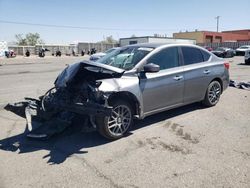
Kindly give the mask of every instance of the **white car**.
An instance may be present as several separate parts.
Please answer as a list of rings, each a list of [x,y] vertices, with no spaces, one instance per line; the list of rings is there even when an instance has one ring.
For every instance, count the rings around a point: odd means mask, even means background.
[[[112,48],[104,52],[94,53],[96,54],[91,55],[89,60],[92,61],[96,61],[103,57],[107,54],[112,52],[117,49],[119,48]]]
[[[239,56],[244,56],[246,51],[249,50],[250,50],[250,45],[243,45],[245,46],[240,46],[240,47],[236,49],[236,55]]]
[[[245,64],[250,64],[250,50],[247,50],[245,53]]]

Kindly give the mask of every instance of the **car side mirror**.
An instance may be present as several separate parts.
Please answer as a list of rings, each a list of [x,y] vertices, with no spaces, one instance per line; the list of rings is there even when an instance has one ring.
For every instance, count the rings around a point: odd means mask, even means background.
[[[160,70],[160,66],[153,63],[149,63],[149,64],[144,65],[143,70],[143,72],[148,73],[146,72],[150,73],[153,73],[161,71]]]

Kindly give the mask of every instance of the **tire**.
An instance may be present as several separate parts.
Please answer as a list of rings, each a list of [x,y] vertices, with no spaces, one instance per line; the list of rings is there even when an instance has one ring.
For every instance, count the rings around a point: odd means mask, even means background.
[[[203,101],[203,104],[208,107],[210,107],[215,106],[218,102],[219,101],[222,90],[221,84],[217,81],[215,80],[211,82],[208,87],[206,91],[205,97]]]
[[[234,57],[234,53],[232,51],[231,56],[232,59]]]
[[[132,125],[133,123],[133,113],[134,115],[133,109],[130,103],[127,102],[122,100],[116,100],[110,105],[113,107],[113,111],[111,116],[109,117],[96,117],[96,123],[98,132],[103,136],[111,140],[115,140],[120,138],[124,136],[128,131]]]

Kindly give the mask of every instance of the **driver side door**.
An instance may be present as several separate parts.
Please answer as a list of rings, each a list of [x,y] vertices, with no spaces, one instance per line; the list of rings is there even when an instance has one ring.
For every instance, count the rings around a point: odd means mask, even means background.
[[[153,114],[154,112],[162,110],[176,106],[181,105],[183,102],[184,82],[183,69],[180,65],[179,48],[177,47],[170,47],[159,50],[160,51],[152,55],[147,61],[147,63],[152,63],[156,64],[160,66],[160,71],[156,73],[144,73],[144,76],[140,76],[140,87],[142,95],[143,103],[143,108],[145,115],[149,114]]]

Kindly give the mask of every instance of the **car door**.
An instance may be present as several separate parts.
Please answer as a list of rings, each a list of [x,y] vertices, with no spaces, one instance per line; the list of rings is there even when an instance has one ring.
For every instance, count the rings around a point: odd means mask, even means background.
[[[160,66],[160,71],[156,73],[145,73],[145,75],[140,77],[140,87],[142,95],[143,105],[143,109],[145,114],[165,108],[172,106],[179,105],[183,103],[184,79],[182,67],[180,66],[179,55],[179,51],[178,47],[169,47],[164,49],[163,49],[156,53],[151,56],[147,61],[147,63],[152,63],[156,64]]]
[[[189,103],[201,100],[203,99],[207,88],[209,83],[211,80],[213,69],[211,65],[208,61],[211,55],[208,53],[198,48],[185,46],[181,47],[182,56],[184,66],[183,67],[183,71],[185,80],[184,87],[184,103]]]

